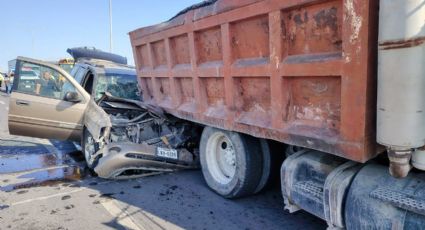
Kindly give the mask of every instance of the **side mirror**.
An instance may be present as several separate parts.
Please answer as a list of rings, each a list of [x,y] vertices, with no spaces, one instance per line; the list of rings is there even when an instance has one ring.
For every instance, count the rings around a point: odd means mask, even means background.
[[[66,92],[65,97],[64,95],[64,100],[67,101],[76,103],[81,101],[81,99],[78,93],[76,92]]]

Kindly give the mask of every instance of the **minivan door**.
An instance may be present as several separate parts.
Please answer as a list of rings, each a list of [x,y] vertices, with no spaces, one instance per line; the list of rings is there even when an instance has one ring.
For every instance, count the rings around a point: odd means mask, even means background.
[[[14,81],[9,103],[9,118],[8,122],[10,134],[43,138],[65,140],[80,140],[83,130],[83,119],[85,110],[89,101],[90,97],[85,91],[67,72],[56,65],[28,58],[18,57],[16,65]]]

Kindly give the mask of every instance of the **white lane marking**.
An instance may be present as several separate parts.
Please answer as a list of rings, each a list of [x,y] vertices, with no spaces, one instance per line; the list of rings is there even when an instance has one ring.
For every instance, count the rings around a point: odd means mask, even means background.
[[[5,102],[1,101],[0,100],[0,104],[5,105]]]
[[[117,221],[122,220],[125,222],[130,222],[130,225],[124,225],[124,223],[119,223],[130,229],[134,229],[161,230],[172,229],[179,230],[183,230],[183,228],[144,210],[139,207],[134,206],[130,204],[114,199],[115,200],[107,200],[101,203],[106,210],[113,216],[115,217]],[[133,224],[139,227],[137,228],[134,227]]]
[[[68,195],[74,193],[80,192],[84,190],[89,189],[88,187],[83,187],[81,188],[67,192],[53,194],[53,195],[39,197],[25,200],[13,203],[12,203],[8,206],[14,206],[29,203],[36,201],[48,200],[49,199],[61,196]],[[102,184],[106,184],[110,182],[101,182],[97,184],[99,185]]]
[[[101,202],[101,203],[105,209],[107,211],[116,219],[118,223],[127,229],[136,230],[148,230],[142,226],[140,226],[135,222],[131,216],[126,210],[122,209],[121,209],[115,204],[113,200],[110,200],[105,202]]]
[[[32,203],[30,202],[45,200],[57,197],[67,195],[78,192],[85,190],[87,188],[81,188],[72,191],[60,193],[58,193],[48,196],[41,197],[30,199],[25,200],[13,203],[9,206],[14,206],[28,203]]]
[[[139,213],[142,215],[141,219],[141,223],[148,229],[154,229],[163,230],[170,229],[181,230],[185,230],[179,226],[176,225],[153,214],[143,210],[137,207],[135,213]]]

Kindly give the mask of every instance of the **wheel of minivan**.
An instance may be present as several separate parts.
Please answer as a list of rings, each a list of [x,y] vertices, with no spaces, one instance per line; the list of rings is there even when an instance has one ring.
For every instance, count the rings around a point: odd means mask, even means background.
[[[200,158],[203,175],[209,187],[216,192],[226,198],[235,198],[252,194],[257,191],[262,175],[262,161],[261,146],[259,140],[253,137],[234,132],[222,130],[210,127],[206,127],[202,133],[200,147]]]
[[[83,136],[82,145],[82,149],[88,168],[93,169],[95,168],[98,162],[99,158],[98,156],[97,159],[92,159],[94,154],[99,150],[99,144],[95,141],[93,137],[87,129],[84,129]]]

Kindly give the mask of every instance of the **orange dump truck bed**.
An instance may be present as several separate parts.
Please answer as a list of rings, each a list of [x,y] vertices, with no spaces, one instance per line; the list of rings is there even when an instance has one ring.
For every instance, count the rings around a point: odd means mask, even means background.
[[[378,9],[376,0],[217,0],[191,9],[164,23],[135,30],[130,35],[140,83],[145,101],[161,107],[177,117],[203,124],[244,133],[258,137],[272,139],[289,144],[307,147],[338,155],[356,161],[363,162],[375,156],[379,150],[375,141],[377,20]]]

